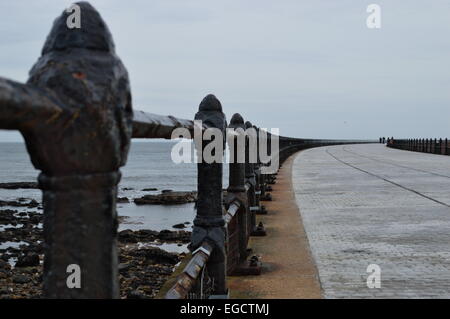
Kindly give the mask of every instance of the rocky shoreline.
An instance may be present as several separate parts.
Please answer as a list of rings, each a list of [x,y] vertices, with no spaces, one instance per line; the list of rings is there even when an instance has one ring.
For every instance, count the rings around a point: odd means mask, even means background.
[[[40,204],[36,200],[19,199],[15,201],[0,201],[0,299],[19,298],[42,298],[42,277],[43,245],[42,216]],[[172,273],[175,267],[185,256],[185,252],[177,253],[167,252],[157,246],[166,244],[184,246],[190,242],[190,232],[182,230],[164,230],[158,231],[143,229],[134,231],[128,229],[119,232],[118,237],[120,294],[121,298],[153,298]],[[1,206],[20,207],[26,211],[12,209],[5,209]],[[178,228],[185,228],[178,224]],[[121,217],[122,222],[125,217]]]

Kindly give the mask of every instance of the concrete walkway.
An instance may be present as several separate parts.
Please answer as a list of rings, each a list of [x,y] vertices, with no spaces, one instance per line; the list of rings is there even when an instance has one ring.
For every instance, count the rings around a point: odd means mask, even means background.
[[[257,215],[257,221],[263,221],[268,235],[264,237],[251,237],[249,244],[255,254],[261,257],[263,266],[262,274],[258,276],[227,277],[232,298],[282,298],[289,299],[312,298],[322,298],[317,269],[312,258],[308,243],[294,195],[291,176],[293,157],[290,157],[283,165],[278,174],[276,183],[273,187],[272,196],[274,201],[263,202],[268,211],[268,215]]]
[[[303,151],[296,156],[292,173],[294,191],[314,259],[319,271],[320,281],[325,298],[450,298],[450,157],[390,149],[379,144],[320,147]],[[381,288],[369,289],[367,285],[367,267],[371,264],[377,264],[381,270]]]

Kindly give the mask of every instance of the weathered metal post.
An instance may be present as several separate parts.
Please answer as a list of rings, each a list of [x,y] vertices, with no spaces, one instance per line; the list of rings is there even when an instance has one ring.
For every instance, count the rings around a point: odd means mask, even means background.
[[[272,143],[271,133],[267,132],[267,156],[268,154],[269,158],[272,158],[273,154],[272,153],[272,148],[271,141]],[[276,178],[275,174],[266,174],[265,179],[266,179],[266,183],[269,184],[275,184]],[[268,185],[267,185],[266,190],[268,191],[272,191],[272,186]],[[271,160],[266,164],[269,166],[271,165]],[[278,155],[279,154],[275,155],[278,156]]]
[[[262,186],[261,161],[260,163],[260,136],[258,128],[255,126],[253,126],[254,132],[256,136],[256,149],[255,147],[256,155],[255,157],[257,161],[253,164],[256,184],[255,185],[255,192],[256,206],[258,207],[257,214],[267,214],[267,211],[264,205],[261,204]],[[254,230],[254,234],[265,233],[262,223],[257,226],[261,231]]]
[[[226,253],[225,248],[226,234],[225,221],[223,215],[222,199],[223,153],[225,138],[225,132],[227,125],[225,115],[222,111],[222,107],[220,101],[213,95],[208,95],[203,99],[195,116],[195,120],[199,120],[209,128],[200,137],[195,138],[195,145],[197,150],[198,160],[198,187],[197,210],[192,236],[191,249],[198,249],[205,240],[213,246],[213,250],[207,264],[208,275],[214,280],[214,295],[227,295],[226,278]],[[211,151],[212,160],[207,158],[209,154],[206,153]]]
[[[245,152],[246,140],[244,120],[240,114],[236,113],[233,116],[230,122],[229,128],[234,130],[239,135],[231,135],[227,138],[234,140],[232,144],[229,143],[231,155],[229,167],[229,186],[227,190],[228,196],[227,203],[230,204],[237,199],[241,204],[240,208],[237,215],[238,225],[239,251],[239,255],[237,259],[239,262],[246,259],[247,255],[247,249],[249,233],[248,232],[248,219],[250,218],[247,194],[246,195],[245,178]]]
[[[259,162],[261,172],[260,177],[260,190],[261,192],[260,197],[260,201],[271,201],[272,199],[270,193],[266,192],[268,191],[267,183],[268,179],[268,175],[267,174],[263,174],[262,166],[267,165],[267,163],[262,163],[260,160],[260,164]],[[261,134],[261,129],[258,128],[258,141],[259,145],[265,145],[265,151],[267,155],[268,153],[268,141],[267,136],[268,136],[266,132],[262,133]]]
[[[250,216],[249,233],[250,233],[255,229],[256,225],[256,212],[259,208],[256,202],[256,195],[255,191],[256,185],[256,180],[253,163],[251,163],[251,158],[252,154],[251,153],[253,148],[251,144],[252,142],[250,138],[248,133],[253,127],[252,123],[248,121],[245,123],[245,127],[247,135],[246,143],[245,164],[245,174],[246,182],[249,186],[248,195]]]
[[[30,72],[30,77],[26,85],[6,80],[0,80],[0,128],[19,129],[24,137],[33,165],[42,172],[38,178],[43,194],[44,222],[44,265],[43,284],[44,296],[51,298],[119,298],[117,267],[116,233],[118,225],[116,207],[117,185],[120,179],[119,167],[125,165],[132,131],[132,111],[130,90],[127,71],[115,53],[114,45],[109,30],[97,11],[88,2],[80,2],[82,21],[81,28],[69,29],[66,24],[69,13],[64,12],[55,21],[42,51],[42,55]]]

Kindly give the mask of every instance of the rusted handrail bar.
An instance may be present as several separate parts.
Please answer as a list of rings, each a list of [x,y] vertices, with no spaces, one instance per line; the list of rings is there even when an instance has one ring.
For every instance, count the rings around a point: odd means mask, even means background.
[[[155,139],[159,138],[166,139],[171,139],[173,131],[178,128],[185,128],[191,133],[190,138],[194,139],[194,130],[196,126],[196,121],[179,118],[169,115],[162,115],[136,110],[133,111],[133,127],[132,138],[144,138]],[[197,128],[203,131],[211,127],[206,123],[202,122],[202,126]],[[230,135],[235,135],[238,133],[229,132]]]
[[[204,240],[199,248],[198,248],[192,253],[192,257],[189,262],[186,266],[183,271],[177,278],[176,282],[169,291],[165,294],[165,299],[185,299],[196,283],[201,271],[203,270],[212,252],[213,248],[214,247]]]
[[[242,203],[236,200],[230,204],[228,209],[224,217],[225,221],[226,224],[228,225],[235,216],[239,209],[241,208],[242,204]]]
[[[182,119],[171,116],[166,116],[135,110],[133,116],[133,129],[132,138],[159,138],[170,139],[173,131],[177,128],[186,128],[192,133],[194,129],[194,121],[190,120]]]
[[[177,278],[175,283],[167,292],[164,299],[185,299],[195,285],[202,270],[206,265],[213,250],[213,246],[207,241],[203,241],[199,248],[192,252],[192,257],[181,273]],[[229,208],[224,216],[225,223],[228,224],[233,219],[240,208],[242,204],[238,201],[234,201]]]

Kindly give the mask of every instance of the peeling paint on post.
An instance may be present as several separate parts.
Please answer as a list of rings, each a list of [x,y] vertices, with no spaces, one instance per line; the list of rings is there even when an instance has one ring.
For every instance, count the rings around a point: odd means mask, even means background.
[[[33,165],[42,172],[38,180],[43,193],[44,221],[44,269],[43,282],[44,296],[50,298],[119,298],[116,239],[118,226],[116,208],[117,186],[120,179],[119,167],[125,165],[132,131],[132,111],[130,90],[127,71],[115,53],[114,46],[110,32],[97,11],[88,2],[79,2],[83,17],[82,29],[67,29],[66,22],[68,13],[64,12],[55,21],[42,51],[42,55],[30,72],[30,77],[26,85],[0,79],[0,128],[21,130]],[[81,288],[71,288],[67,287],[68,265],[79,265],[81,273]]]
[[[197,164],[198,172],[198,188],[197,211],[192,234],[191,249],[197,249],[205,240],[213,246],[213,251],[208,261],[207,268],[210,277],[214,279],[214,294],[219,295],[224,295],[227,293],[226,282],[226,255],[225,246],[226,236],[225,221],[223,217],[222,196],[222,182],[223,166],[222,162],[206,163],[204,160]],[[225,115],[222,111],[222,107],[220,101],[213,95],[208,95],[203,99],[195,116],[195,120],[200,120],[209,127],[218,129],[222,132],[223,142],[224,143],[225,132],[227,125]],[[203,140],[201,145],[196,145],[199,158],[202,158],[204,149],[210,142]]]

